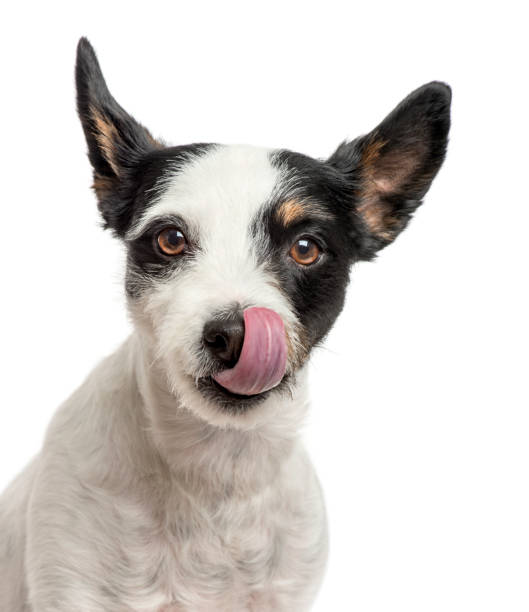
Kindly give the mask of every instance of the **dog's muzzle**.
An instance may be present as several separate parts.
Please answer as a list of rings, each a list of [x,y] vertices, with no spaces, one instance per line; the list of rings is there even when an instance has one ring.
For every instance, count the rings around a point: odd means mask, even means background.
[[[251,396],[260,394],[277,386],[285,375],[287,360],[287,345],[285,329],[281,317],[274,311],[267,308],[253,307],[245,310],[242,314],[232,315],[212,321],[205,326],[203,337],[204,344],[215,358],[223,364],[224,368],[212,377],[216,382],[231,393],[243,396]]]

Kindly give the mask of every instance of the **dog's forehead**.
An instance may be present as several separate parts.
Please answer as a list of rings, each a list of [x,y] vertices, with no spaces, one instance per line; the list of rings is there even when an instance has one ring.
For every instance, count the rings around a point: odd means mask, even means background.
[[[271,201],[274,194],[285,181],[284,171],[272,164],[271,149],[241,145],[214,145],[200,155],[193,156],[173,169],[169,169],[158,181],[152,202],[131,231],[136,235],[155,218],[176,215],[184,219],[202,232],[212,231],[219,223],[240,226],[250,226],[258,211]]]

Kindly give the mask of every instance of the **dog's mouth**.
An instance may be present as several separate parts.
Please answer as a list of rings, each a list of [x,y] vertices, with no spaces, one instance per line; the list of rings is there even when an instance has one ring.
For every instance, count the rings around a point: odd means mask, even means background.
[[[275,311],[268,308],[256,307],[244,309],[244,338],[241,351],[235,364],[231,367],[224,369],[213,376],[214,380],[224,389],[235,395],[248,396],[258,395],[275,387],[280,383],[286,373],[287,355],[287,346],[285,328],[282,318]]]
[[[251,395],[246,395],[235,393],[220,384],[215,378],[216,377],[211,377],[211,380],[214,388],[215,388],[226,397],[229,398],[240,401],[249,400],[249,399],[261,396],[267,393],[267,391],[263,391],[263,392]]]
[[[277,388],[285,379],[287,363],[287,342],[285,329],[282,318],[272,309],[257,307],[250,307],[243,312],[244,322],[244,337],[241,349],[236,362],[215,372],[199,381],[197,386],[200,391],[224,406],[235,407],[239,410],[262,402],[272,390]]]
[[[287,373],[279,383],[273,388],[251,395],[244,395],[235,393],[224,387],[211,376],[200,378],[196,383],[196,387],[201,394],[224,410],[235,413],[242,413],[266,401],[272,394],[285,392],[288,387],[290,377]]]

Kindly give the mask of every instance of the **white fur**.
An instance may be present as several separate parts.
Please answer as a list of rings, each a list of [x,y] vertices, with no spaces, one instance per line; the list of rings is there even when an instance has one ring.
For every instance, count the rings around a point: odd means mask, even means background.
[[[270,149],[245,145],[216,145],[206,154],[191,158],[189,162],[181,168],[177,167],[174,172],[168,174],[156,187],[160,195],[156,203],[151,206],[136,225],[129,233],[129,237],[139,234],[144,226],[155,217],[176,213],[194,222],[204,236],[213,237],[220,225],[223,229],[218,238],[228,238],[229,242],[236,241],[246,236],[249,221],[280,185],[284,177],[282,171],[272,166],[269,160]],[[223,242],[218,253],[220,258],[225,251]]]
[[[309,609],[320,582],[326,559],[327,541],[324,509],[318,482],[297,435],[307,409],[305,369],[295,370],[299,325],[287,297],[280,290],[271,272],[258,260],[250,228],[256,214],[286,178],[270,164],[267,151],[248,147],[219,147],[166,177],[159,189],[159,198],[128,236],[138,235],[149,220],[161,215],[176,214],[185,219],[201,246],[193,260],[169,279],[156,283],[139,299],[129,304],[136,331],[115,354],[104,360],[56,414],[39,457],[0,499],[0,610],[8,612],[58,612],[265,611],[292,612]],[[289,370],[292,380],[288,394],[272,393],[266,401],[243,415],[231,416],[203,398],[194,382],[204,373],[199,348],[203,325],[215,312],[234,303],[270,307],[280,314],[285,323],[290,345]]]

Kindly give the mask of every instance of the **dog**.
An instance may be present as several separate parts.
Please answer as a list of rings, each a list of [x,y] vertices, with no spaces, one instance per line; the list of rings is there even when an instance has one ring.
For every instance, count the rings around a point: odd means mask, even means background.
[[[93,48],[85,37],[79,41],[76,66],[77,106],[94,175],[93,185],[104,224],[126,247],[125,293],[134,331],[119,349],[100,364],[55,414],[40,454],[0,497],[0,611],[5,612],[164,612],[260,611],[293,612],[310,609],[321,582],[328,554],[325,509],[318,480],[299,438],[299,430],[307,411],[307,364],[314,347],[320,345],[341,311],[352,263],[371,259],[398,236],[424,198],[445,157],[450,121],[451,89],[442,82],[430,82],[411,93],[371,133],[341,144],[329,158],[321,161],[292,151],[216,144],[167,145],[156,139],[118,104],[108,90]]]

